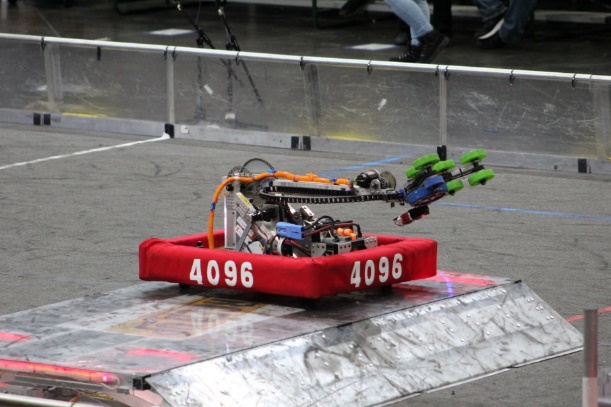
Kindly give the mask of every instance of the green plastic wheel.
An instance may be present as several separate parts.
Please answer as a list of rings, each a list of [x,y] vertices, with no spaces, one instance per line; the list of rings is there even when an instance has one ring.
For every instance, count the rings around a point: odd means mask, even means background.
[[[470,176],[468,179],[470,186],[475,186],[480,184],[484,184],[488,181],[494,178],[494,171],[491,169],[484,169]]]
[[[482,149],[478,149],[465,154],[460,158],[460,163],[464,165],[465,164],[471,163],[475,161],[479,161],[483,160],[486,156],[486,152]]]
[[[460,190],[464,187],[463,181],[458,179],[446,183],[446,185],[448,189],[448,193],[454,193]]]
[[[446,161],[441,161],[436,164],[432,167],[432,170],[438,173],[440,173],[453,169],[455,166],[455,162],[452,160],[444,160]]]
[[[408,179],[414,179],[417,175],[419,172],[419,170],[417,170],[412,166],[407,169],[406,172],[405,172]]]
[[[413,165],[415,169],[419,171],[423,168],[428,165],[433,165],[439,162],[440,160],[439,156],[435,153],[436,154],[431,154],[423,156],[415,160]]]

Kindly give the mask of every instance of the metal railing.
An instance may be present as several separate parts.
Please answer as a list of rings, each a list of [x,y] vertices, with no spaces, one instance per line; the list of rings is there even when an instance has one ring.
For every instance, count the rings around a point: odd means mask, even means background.
[[[397,150],[397,146],[447,146],[457,150],[483,147],[496,152],[498,163],[528,167],[599,172],[610,172],[611,141],[610,76],[424,64],[404,64],[392,62],[282,55],[170,46],[5,34],[0,34],[0,121],[29,120],[23,112],[38,115],[43,123],[72,126],[106,123],[104,130],[139,133],[138,127],[158,122],[184,137],[219,137],[221,141],[266,144],[266,139],[274,146],[290,141],[292,148],[349,150],[364,148],[383,154]]]

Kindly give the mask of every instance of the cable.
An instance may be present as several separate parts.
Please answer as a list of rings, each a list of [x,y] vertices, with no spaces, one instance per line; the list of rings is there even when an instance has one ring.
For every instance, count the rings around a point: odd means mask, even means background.
[[[268,166],[270,170],[274,170],[274,167],[267,161],[261,158],[251,158],[242,165],[242,168],[246,168],[248,165],[249,164],[256,161],[262,162]]]
[[[331,228],[329,230],[331,234],[336,241],[339,241],[339,236],[338,236],[336,231],[335,230],[335,221],[332,217],[325,215],[320,217],[315,221],[313,225],[315,225],[322,222],[319,222],[323,219],[329,219]]]
[[[308,256],[311,256],[311,251],[310,251],[293,241],[294,240],[285,239],[285,242],[287,242],[292,245],[292,246]]]
[[[291,173],[283,171],[274,171],[272,172],[261,173],[251,177],[242,177],[238,176],[228,177],[220,183],[215,191],[211,202],[207,229],[208,233],[207,239],[208,241],[208,249],[215,249],[213,231],[214,233],[214,216],[217,203],[221,193],[226,186],[234,182],[238,182],[248,184],[261,181],[268,178],[282,178],[292,180],[296,182],[303,181],[313,182],[332,183],[338,185],[350,185],[351,181],[347,179],[338,179],[320,178],[314,174],[309,174],[304,176],[300,175],[295,175]],[[328,218],[334,221],[330,216],[318,218],[317,222],[322,218]]]

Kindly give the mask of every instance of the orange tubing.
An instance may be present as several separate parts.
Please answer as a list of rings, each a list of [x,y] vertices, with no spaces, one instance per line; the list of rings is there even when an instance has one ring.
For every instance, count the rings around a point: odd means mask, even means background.
[[[249,183],[257,182],[267,178],[282,178],[294,181],[295,182],[312,182],[325,183],[339,185],[351,185],[351,181],[347,179],[338,179],[332,180],[328,178],[321,178],[314,174],[310,173],[306,175],[296,175],[283,171],[277,171],[273,173],[262,173],[258,174],[253,177],[229,177],[222,181],[214,192],[209,215],[207,232],[208,248],[213,249],[215,248],[214,241],[214,215],[217,202],[218,204],[218,199],[224,188],[232,182]]]

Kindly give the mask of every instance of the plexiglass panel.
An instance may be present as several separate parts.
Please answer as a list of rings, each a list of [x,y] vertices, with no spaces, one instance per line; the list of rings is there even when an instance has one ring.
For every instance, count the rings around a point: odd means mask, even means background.
[[[47,100],[44,58],[40,44],[6,41],[2,40],[0,44],[0,108],[23,109],[35,109],[39,105]]]
[[[202,57],[182,55],[175,60],[175,89],[176,123],[199,124],[227,126],[250,130],[267,131],[302,134],[307,133],[307,117],[303,109],[304,103],[304,88],[302,76],[298,65],[290,66],[277,63],[254,61],[239,61],[214,57]]]
[[[448,82],[448,145],[467,148],[482,147],[491,150],[574,156],[596,156],[597,148],[597,122],[601,119],[593,104],[593,95],[590,84],[577,81],[563,80],[537,80],[524,78],[494,77],[478,74],[452,74]]]
[[[102,49],[98,55],[97,49],[60,46],[61,72],[61,83],[63,91],[63,103],[58,107],[62,113],[73,114],[85,114],[91,116],[158,121],[167,121],[166,82],[166,62],[162,53],[137,52],[107,49]]]
[[[608,159],[611,154],[611,77],[571,77],[566,74],[520,72],[503,75],[502,71],[459,67],[416,67],[409,65],[315,58],[300,61],[287,56],[259,54],[221,56],[207,50],[131,44],[107,43],[55,39],[45,44],[42,38],[24,36],[18,40],[0,38],[0,108],[200,126],[213,126],[265,133],[307,135],[326,138],[433,146],[446,144],[450,147],[469,149],[481,147],[491,151]]]
[[[327,66],[318,66],[321,112],[320,135],[332,138],[342,138],[372,141],[382,141],[415,144],[437,144],[439,139],[439,79],[432,73],[427,73],[373,69],[369,74],[366,68]]]

